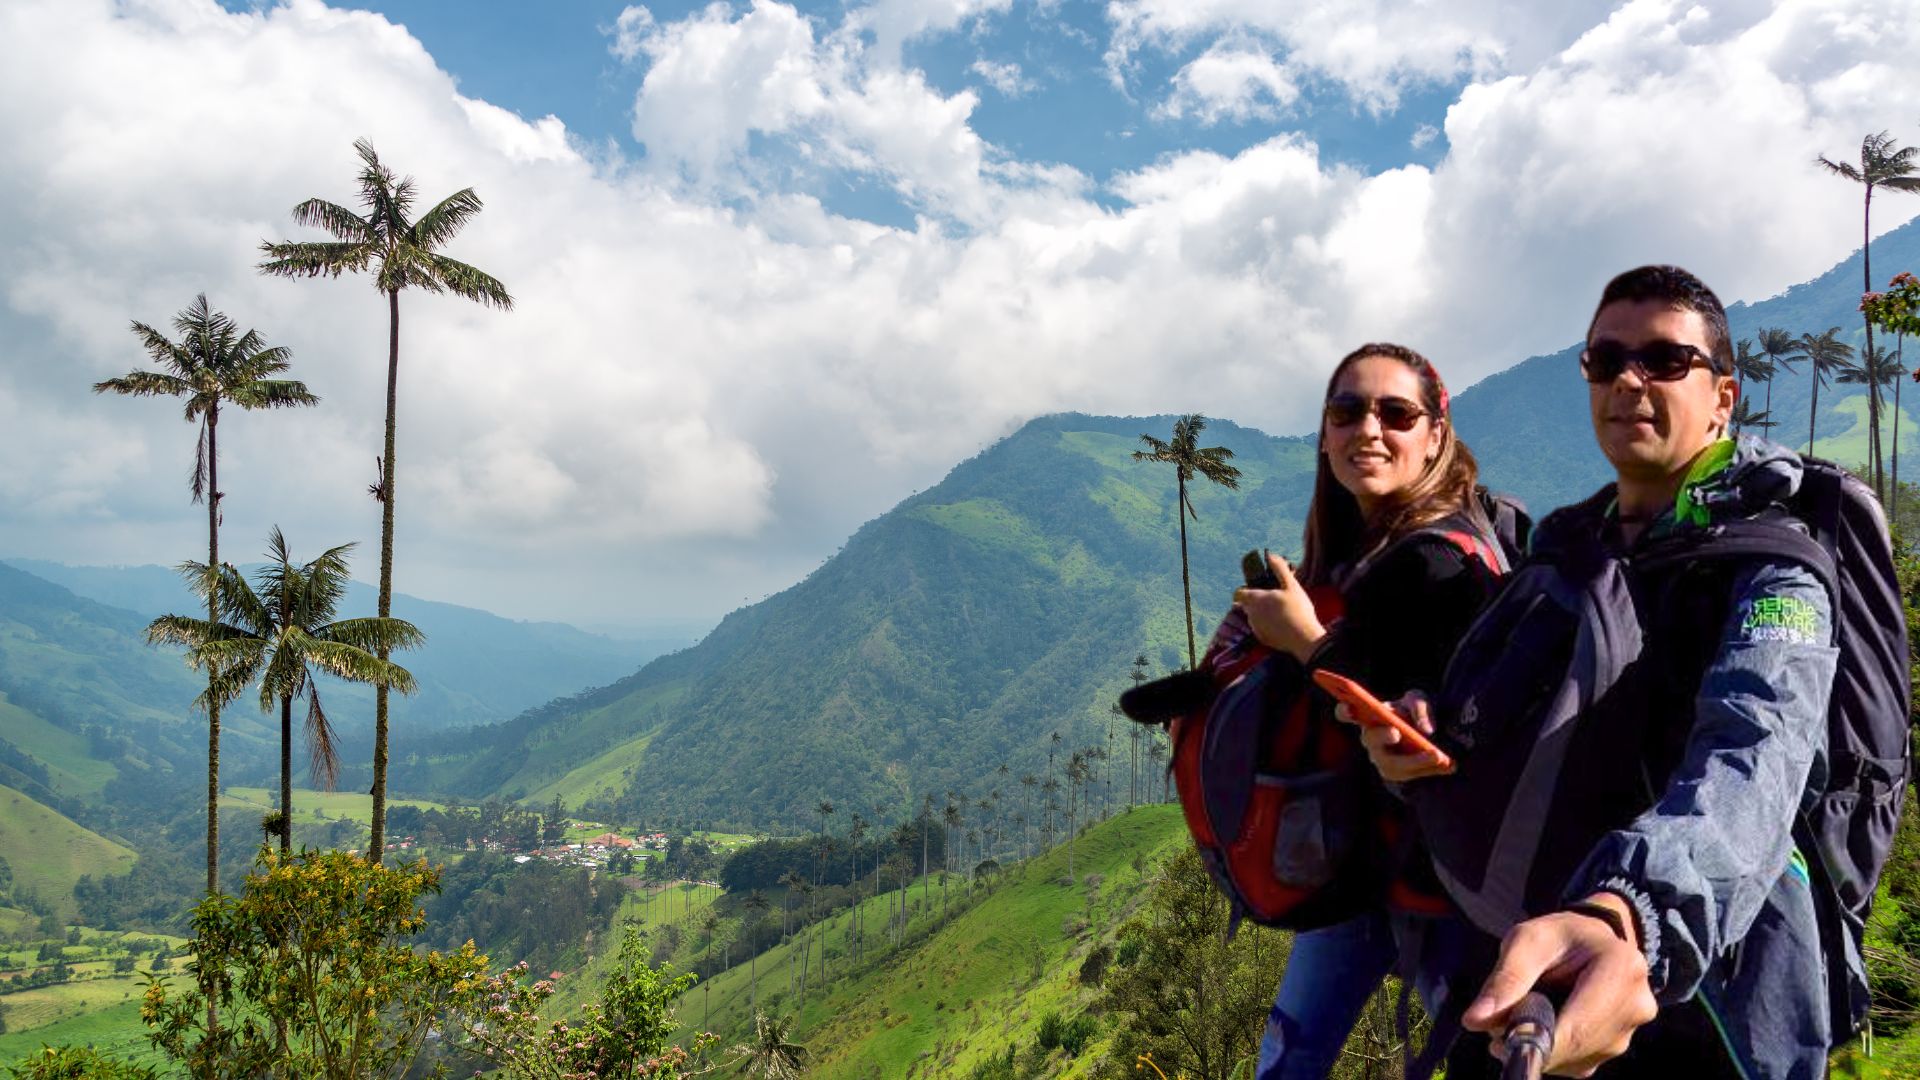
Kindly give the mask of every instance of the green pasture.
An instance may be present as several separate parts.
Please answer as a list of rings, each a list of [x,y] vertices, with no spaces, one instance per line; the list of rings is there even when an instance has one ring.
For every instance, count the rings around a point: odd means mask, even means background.
[[[115,980],[131,984],[131,998],[106,1000],[85,1011],[77,1012],[50,1023],[22,1031],[11,1004],[17,995],[0,996],[0,1014],[6,1017],[8,1033],[0,1036],[0,1068],[14,1063],[46,1046],[88,1045],[124,1060],[155,1066],[163,1066],[167,1059],[148,1042],[146,1028],[140,1018],[140,1001],[144,988],[137,980]]]
[[[129,872],[137,857],[131,849],[92,832],[13,788],[0,786],[0,853],[12,867],[16,889],[26,886],[68,919],[74,914],[73,885],[82,875],[115,876]]]
[[[0,693],[0,729],[6,741],[47,766],[52,788],[64,795],[94,796],[117,774],[113,764],[93,758],[86,737],[59,727],[30,711],[13,704]]]
[[[296,787],[292,791],[293,818],[297,824],[315,824],[346,819],[370,826],[372,817],[371,796],[365,792],[321,791]],[[229,787],[224,790],[220,798],[221,807],[253,811],[263,814],[273,809],[278,797],[277,789],[254,787]],[[426,800],[389,797],[388,806],[407,806],[422,809],[445,809],[443,804]]]

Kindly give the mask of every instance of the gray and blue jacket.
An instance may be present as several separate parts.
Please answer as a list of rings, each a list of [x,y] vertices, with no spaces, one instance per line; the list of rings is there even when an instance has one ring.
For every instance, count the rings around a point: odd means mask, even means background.
[[[1807,869],[1792,836],[1796,816],[1825,784],[1828,700],[1839,656],[1832,644],[1832,602],[1816,576],[1798,564],[1756,557],[1733,569],[1728,587],[1707,597],[1667,596],[1668,604],[1710,606],[1685,632],[1706,640],[1697,680],[1687,686],[1685,671],[1669,672],[1677,684],[1649,711],[1658,768],[1642,776],[1653,804],[1596,844],[1567,884],[1567,901],[1608,890],[1626,899],[1639,914],[1652,987],[1663,1008],[1660,1024],[1691,998],[1703,1005],[1743,1074],[1754,1079],[1824,1077],[1832,1034],[1818,924]],[[1673,508],[1661,515],[1633,545],[1624,545],[1607,522],[1604,543],[1625,557],[1660,538],[1762,511],[1797,488],[1802,468],[1795,453],[1757,438],[1722,441],[1701,456]]]

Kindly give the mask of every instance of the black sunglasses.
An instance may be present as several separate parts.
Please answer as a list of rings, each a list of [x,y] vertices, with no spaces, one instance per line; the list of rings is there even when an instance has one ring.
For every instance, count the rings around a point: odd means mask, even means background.
[[[1712,358],[1696,346],[1665,340],[1653,341],[1638,349],[1629,349],[1620,342],[1608,339],[1591,344],[1581,353],[1580,360],[1583,376],[1591,383],[1603,384],[1613,382],[1630,365],[1644,381],[1665,382],[1683,380],[1697,363],[1713,368]]]
[[[1324,408],[1325,421],[1333,427],[1347,427],[1358,423],[1370,413],[1378,416],[1382,427],[1397,432],[1410,431],[1428,412],[1419,405],[1405,398],[1394,396],[1370,398],[1350,393],[1341,393],[1328,399]]]

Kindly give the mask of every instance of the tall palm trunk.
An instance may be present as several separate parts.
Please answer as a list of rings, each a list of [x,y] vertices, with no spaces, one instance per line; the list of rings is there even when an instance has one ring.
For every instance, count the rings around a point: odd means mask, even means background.
[[[290,752],[292,731],[291,721],[292,695],[282,695],[280,702],[280,813],[279,834],[282,855],[290,853],[291,811],[291,756]]]
[[[388,291],[390,315],[390,348],[387,383],[383,465],[381,478],[382,506],[381,559],[377,604],[378,617],[385,619],[391,616],[392,578],[394,547],[394,512],[396,496],[396,471],[397,375],[399,359],[400,321],[397,290]],[[375,741],[373,760],[370,861],[377,864],[383,859],[389,731],[389,690],[384,684],[376,687]],[[383,642],[375,652],[381,661],[389,660],[390,650]]]
[[[206,858],[207,896],[218,895],[219,818],[218,813],[221,715],[221,704],[214,692],[217,669],[209,663],[208,729],[207,851]],[[207,495],[209,536],[208,571],[208,616],[210,624],[218,624],[220,568],[218,549],[219,506],[220,496],[217,475],[217,439],[218,401],[209,406],[207,414]],[[207,1024],[210,1034],[219,1032],[217,1003],[207,974],[203,972],[201,988],[207,1000]]]
[[[1892,461],[1891,483],[1889,489],[1889,518],[1898,523],[1898,501],[1900,494],[1898,484],[1898,462],[1901,383],[1905,380],[1905,373],[1900,371],[1904,344],[1904,334],[1896,337],[1895,368],[1895,395],[1891,453]]]
[[[1873,432],[1873,479],[1875,488],[1885,502],[1885,481],[1878,439],[1877,386],[1870,382],[1870,409],[1874,419]],[[1872,278],[1870,266],[1870,213],[1873,184],[1869,183],[1865,185],[1865,196],[1863,202],[1863,293],[1872,291]],[[1868,366],[1872,364],[1874,344],[1872,318],[1863,312],[1863,320],[1865,328],[1865,351],[1861,354]]]
[[[1812,381],[1812,396],[1810,405],[1809,434],[1807,454],[1812,456],[1814,445],[1814,426],[1817,413],[1817,401],[1821,378],[1820,360],[1816,357],[1809,357]]]
[[[213,692],[217,671],[210,663],[208,673],[209,680],[208,713],[209,720],[207,818],[206,887],[209,897],[218,893],[218,787],[221,704]],[[208,482],[207,497],[209,538],[208,561],[208,620],[214,624],[219,623],[219,558],[218,554],[219,494],[217,475],[217,435],[218,403],[209,408],[206,421],[208,450],[207,461]]]
[[[1188,557],[1188,542],[1186,525],[1187,501],[1184,478],[1177,474],[1178,501],[1176,510],[1180,528],[1183,593],[1186,629],[1189,652],[1189,670],[1197,669],[1197,661],[1193,625]]]

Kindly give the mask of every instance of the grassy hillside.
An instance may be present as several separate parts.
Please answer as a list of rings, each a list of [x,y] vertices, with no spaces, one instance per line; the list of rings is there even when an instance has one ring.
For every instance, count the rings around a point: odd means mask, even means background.
[[[1088,994],[1074,979],[1088,947],[1108,938],[1135,904],[1158,857],[1186,841],[1176,808],[1145,805],[1090,828],[1073,846],[1073,882],[1066,883],[1068,851],[1064,845],[1008,872],[1004,880],[970,900],[957,878],[949,883],[949,902],[959,914],[940,926],[941,888],[931,880],[908,887],[910,915],[904,952],[875,943],[863,963],[854,967],[847,943],[852,914],[844,912],[808,933],[825,936],[829,980],[824,992],[818,987],[819,945],[814,945],[812,974],[804,1005],[796,994],[798,942],[777,946],[690,989],[678,1010],[685,1025],[717,1031],[727,1046],[746,1039],[751,1029],[755,971],[760,1009],[797,1018],[797,1039],[812,1049],[809,1076],[827,1078],[963,1076],[973,1063],[1013,1042],[1030,1042],[1041,1017],[1048,1010],[1076,1011]],[[882,896],[865,901],[867,923],[877,935],[893,900]],[[598,981],[591,971],[579,984],[590,990]],[[704,944],[696,934],[688,934],[690,950]]]
[[[136,858],[134,851],[81,827],[66,817],[10,787],[0,786],[0,853],[12,867],[15,891],[30,890],[64,918],[71,918],[75,909],[71,887],[82,875],[115,876],[129,872]]]

